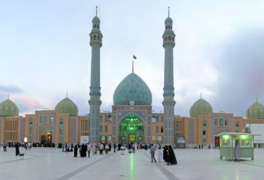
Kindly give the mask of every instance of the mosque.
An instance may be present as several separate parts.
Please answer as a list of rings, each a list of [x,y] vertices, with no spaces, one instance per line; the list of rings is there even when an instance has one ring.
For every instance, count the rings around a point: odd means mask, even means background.
[[[82,136],[88,136],[90,142],[106,142],[110,143],[125,142],[155,143],[170,144],[183,144],[188,147],[193,147],[198,144],[209,145],[219,145],[219,138],[213,136],[221,132],[242,132],[246,124],[250,118],[251,123],[264,123],[264,106],[257,102],[250,106],[246,113],[247,119],[237,117],[230,113],[217,113],[213,112],[213,107],[205,100],[201,96],[190,108],[190,117],[175,116],[174,107],[176,103],[174,99],[174,88],[173,49],[175,45],[176,36],[173,30],[173,20],[168,16],[165,21],[163,39],[162,43],[165,51],[164,62],[164,80],[163,95],[164,99],[162,103],[164,108],[163,113],[154,113],[152,110],[152,93],[145,81],[133,72],[127,75],[117,86],[113,95],[113,101],[112,112],[101,112],[100,107],[102,103],[100,99],[101,95],[100,90],[100,50],[102,46],[103,36],[100,30],[100,20],[96,14],[92,21],[92,29],[90,35],[90,45],[92,49],[91,66],[90,98],[88,102],[90,106],[90,114],[85,116],[78,115],[78,106],[67,96],[58,103],[53,110],[36,110],[34,114],[27,114],[23,117],[19,116],[19,108],[9,98],[0,104],[0,142],[46,142],[59,143],[64,142],[75,143],[79,143]],[[181,142],[177,141],[181,138]]]

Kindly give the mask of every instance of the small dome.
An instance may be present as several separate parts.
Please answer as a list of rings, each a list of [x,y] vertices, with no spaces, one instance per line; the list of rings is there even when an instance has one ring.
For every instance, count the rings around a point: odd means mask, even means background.
[[[131,73],[122,80],[115,90],[113,98],[114,104],[115,105],[129,105],[130,101],[134,101],[135,103],[135,105],[151,105],[152,103],[152,95],[150,90],[146,83],[137,75],[135,73]]]
[[[208,102],[203,99],[200,99],[198,100],[194,103],[190,109],[190,116],[192,117],[196,117],[200,115],[207,115],[212,112],[213,112],[213,108],[212,107]]]
[[[10,100],[8,99],[4,101],[0,104],[0,117],[11,117],[18,116],[19,114],[19,110],[15,103],[14,103]]]
[[[55,108],[55,110],[58,110],[58,113],[65,114],[70,114],[70,116],[77,116],[78,114],[78,109],[74,102],[67,97],[65,98],[58,103]]]
[[[173,23],[173,20],[169,17],[167,17],[165,21],[166,24],[168,22]]]
[[[264,119],[264,106],[261,104],[257,102],[256,102],[248,108],[246,115],[247,119]]]
[[[96,16],[95,16],[92,21],[92,22],[97,21],[100,23],[100,19]]]

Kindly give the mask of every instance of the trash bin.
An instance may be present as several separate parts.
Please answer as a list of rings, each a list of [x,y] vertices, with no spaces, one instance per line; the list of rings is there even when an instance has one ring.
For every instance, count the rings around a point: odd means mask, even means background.
[[[120,152],[121,150],[121,155],[124,155],[125,153],[125,147],[121,147]]]

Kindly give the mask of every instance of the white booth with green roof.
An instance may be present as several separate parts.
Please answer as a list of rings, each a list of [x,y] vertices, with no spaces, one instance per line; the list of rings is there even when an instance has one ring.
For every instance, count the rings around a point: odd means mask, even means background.
[[[241,150],[241,154],[240,158],[252,158],[250,159],[254,160],[254,136],[260,136],[259,134],[245,133],[238,133],[226,132],[222,132],[214,136],[219,137],[220,137],[220,159],[222,159],[224,157],[233,160],[236,158],[236,144],[238,144],[239,145]]]

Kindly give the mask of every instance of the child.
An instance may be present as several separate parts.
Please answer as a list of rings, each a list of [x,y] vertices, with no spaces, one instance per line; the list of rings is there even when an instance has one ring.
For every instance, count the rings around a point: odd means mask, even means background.
[[[160,147],[159,145],[158,150],[158,162],[161,163],[162,157],[161,145]]]

